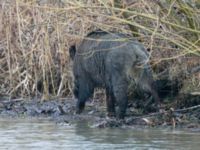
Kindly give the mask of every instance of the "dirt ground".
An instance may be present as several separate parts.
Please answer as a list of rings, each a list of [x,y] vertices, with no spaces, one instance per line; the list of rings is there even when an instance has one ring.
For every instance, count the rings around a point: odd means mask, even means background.
[[[175,128],[182,128],[194,131],[200,132],[200,109],[199,105],[193,106],[186,108],[175,109],[172,107],[168,109],[165,105],[165,109],[161,112],[150,112],[144,111],[144,108],[137,108],[136,104],[130,102],[127,110],[127,114],[124,120],[117,120],[114,118],[108,118],[106,115],[106,108],[105,103],[100,100],[96,99],[87,102],[86,107],[83,113],[79,115],[75,114],[75,106],[76,100],[71,98],[57,99],[47,101],[43,101],[36,99],[31,100],[17,99],[9,100],[1,98],[0,103],[0,116],[5,117],[47,117],[51,120],[57,123],[63,123],[72,124],[76,122],[82,120],[87,121],[91,126],[96,128],[117,127],[121,127],[128,128],[140,126],[145,127],[153,127],[153,128],[157,127],[168,128],[168,127]],[[178,102],[175,103],[178,104]]]

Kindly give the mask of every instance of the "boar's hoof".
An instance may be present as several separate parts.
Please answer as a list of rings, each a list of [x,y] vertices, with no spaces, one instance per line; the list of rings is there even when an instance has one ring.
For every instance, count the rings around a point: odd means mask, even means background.
[[[120,120],[124,120],[125,116],[125,113],[118,113],[117,115],[117,119]]]
[[[77,103],[76,110],[76,114],[78,114],[82,113],[83,109],[84,111],[85,103],[82,103],[78,101]]]
[[[115,112],[108,112],[107,115],[109,118],[114,118],[116,116]]]

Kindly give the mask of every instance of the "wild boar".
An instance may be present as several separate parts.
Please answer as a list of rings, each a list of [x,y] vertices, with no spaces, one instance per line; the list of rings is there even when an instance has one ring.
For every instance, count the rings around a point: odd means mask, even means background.
[[[99,87],[105,88],[106,92],[106,99],[108,115],[111,116],[115,116],[120,119],[123,119],[125,116],[127,105],[127,91],[130,81],[133,80],[137,86],[139,88],[145,93],[150,93],[157,103],[159,101],[159,97],[156,90],[156,86],[153,78],[151,68],[149,64],[149,55],[148,53],[142,44],[126,35],[117,33],[111,33],[100,31],[96,31],[87,35],[80,44],[77,49],[73,45],[69,50],[70,56],[73,61],[74,88],[74,94],[77,99],[76,113],[81,113],[85,107],[85,103],[93,94],[94,88]],[[115,114],[115,106],[116,102],[118,106],[118,109]]]

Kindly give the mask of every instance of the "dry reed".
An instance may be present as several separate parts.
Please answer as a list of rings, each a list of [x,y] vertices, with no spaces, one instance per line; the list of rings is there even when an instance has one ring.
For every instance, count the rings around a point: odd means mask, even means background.
[[[70,62],[68,52],[68,48],[73,44],[78,44],[84,37],[87,33],[96,29],[101,29],[107,31],[115,31],[132,35],[139,40],[144,43],[151,53],[152,64],[159,68],[157,72],[159,72],[165,68],[169,68],[172,77],[177,76],[191,67],[200,65],[199,59],[200,53],[200,4],[198,0],[189,0],[185,1],[179,0],[166,0],[162,1],[144,0],[139,1],[121,0],[34,0],[0,0],[0,94],[12,97],[27,97],[40,96],[44,99],[48,99],[52,96],[65,96],[71,93],[71,79]],[[191,83],[198,91],[200,87],[200,75],[196,74],[191,77]]]

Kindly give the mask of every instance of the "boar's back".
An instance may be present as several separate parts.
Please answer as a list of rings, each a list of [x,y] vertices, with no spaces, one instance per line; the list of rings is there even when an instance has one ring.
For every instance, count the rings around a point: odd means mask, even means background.
[[[130,39],[130,37],[126,35],[114,33],[108,33],[103,31],[101,32],[93,32],[87,35],[81,43],[76,51],[76,54],[74,58],[74,73],[78,75],[87,75],[96,85],[103,86],[107,83],[109,83],[109,79],[112,74],[116,71],[120,72],[125,79],[129,73],[131,68],[135,65],[143,63],[147,61],[149,56],[143,45],[135,40]]]

